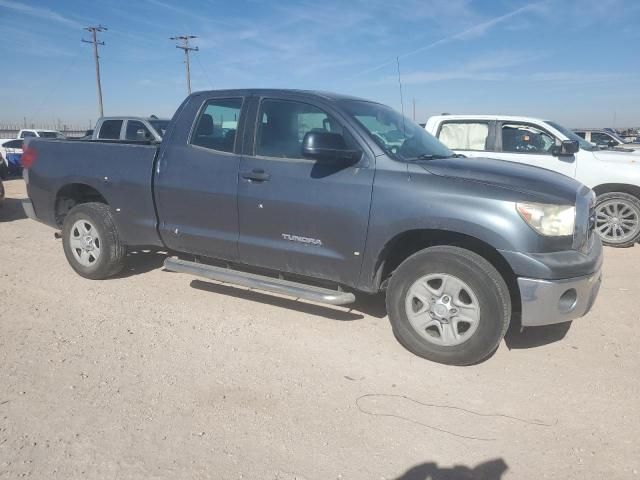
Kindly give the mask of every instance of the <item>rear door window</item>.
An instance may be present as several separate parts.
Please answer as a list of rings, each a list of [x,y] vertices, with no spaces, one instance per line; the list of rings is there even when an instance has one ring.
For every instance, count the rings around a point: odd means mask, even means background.
[[[123,122],[123,120],[105,120],[102,124],[98,137],[100,139],[109,139],[116,140],[120,138],[120,134]]]
[[[489,126],[488,122],[459,122],[446,122],[442,124],[438,136],[439,140],[452,150],[468,150],[483,151],[490,150],[489,139]]]

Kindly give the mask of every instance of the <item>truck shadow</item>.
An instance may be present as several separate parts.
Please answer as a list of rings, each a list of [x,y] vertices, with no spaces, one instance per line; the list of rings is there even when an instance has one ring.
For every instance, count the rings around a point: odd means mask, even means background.
[[[352,310],[345,311],[340,308],[309,303],[292,298],[277,296],[270,294],[225,284],[199,280],[192,280],[190,286],[195,289],[259,303],[265,304],[333,320],[342,321],[351,321],[363,319],[365,316]]]
[[[13,198],[5,198],[0,209],[0,222],[9,222],[23,219],[27,218],[27,217],[22,206],[21,199]]]
[[[534,327],[529,327],[522,330],[520,321],[518,316],[514,316],[511,325],[504,338],[506,344],[509,349],[523,349],[534,348],[553,343],[564,339],[568,332],[571,326],[571,322],[565,322],[556,324]]]
[[[164,261],[169,254],[165,251],[151,250],[133,250],[135,251],[128,251],[125,263],[125,267],[121,273],[111,278],[116,279],[126,278],[132,276],[145,273],[162,268]]]
[[[480,464],[472,468],[462,465],[456,465],[452,467],[438,467],[437,463],[433,462],[424,463],[413,467],[394,480],[500,480],[508,469],[508,466],[502,458],[497,458]]]

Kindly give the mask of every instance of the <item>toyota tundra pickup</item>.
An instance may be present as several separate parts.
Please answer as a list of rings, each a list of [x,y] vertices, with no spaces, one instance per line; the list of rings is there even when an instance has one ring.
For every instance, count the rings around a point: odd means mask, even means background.
[[[601,279],[602,245],[594,230],[594,192],[575,180],[545,169],[488,159],[481,162],[454,153],[419,126],[382,104],[334,94],[287,90],[230,90],[193,93],[179,106],[159,146],[156,142],[30,140],[22,157],[28,196],[23,205],[28,216],[59,230],[66,259],[77,273],[89,279],[103,279],[117,274],[123,268],[127,250],[143,247],[160,248],[173,252],[165,261],[166,269],[312,301],[344,306],[354,301],[356,292],[385,293],[388,315],[396,338],[410,351],[422,357],[447,364],[466,365],[484,360],[497,348],[511,322],[527,327],[571,321],[588,313],[597,295]]]

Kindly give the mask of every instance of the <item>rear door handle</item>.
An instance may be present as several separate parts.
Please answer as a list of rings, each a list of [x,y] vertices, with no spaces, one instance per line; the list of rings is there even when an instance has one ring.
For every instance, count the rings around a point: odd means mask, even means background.
[[[241,173],[242,178],[247,179],[251,181],[260,182],[268,181],[271,177],[270,174],[264,172],[264,170],[259,169],[255,169],[251,171]]]

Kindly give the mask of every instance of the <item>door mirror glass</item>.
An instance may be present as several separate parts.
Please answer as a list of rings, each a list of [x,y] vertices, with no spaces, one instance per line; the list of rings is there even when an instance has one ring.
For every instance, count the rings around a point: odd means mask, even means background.
[[[576,154],[579,150],[579,145],[578,141],[574,140],[563,140],[560,146],[554,146],[552,150],[553,155],[558,156],[570,156]]]
[[[302,143],[302,156],[319,160],[348,160],[357,161],[362,154],[357,150],[349,149],[343,136],[338,133],[323,131],[310,131],[305,134]]]

